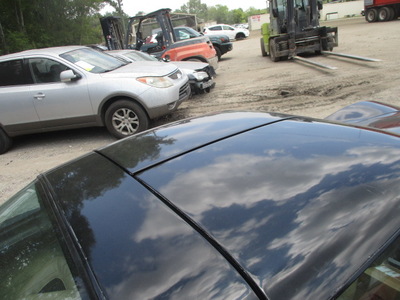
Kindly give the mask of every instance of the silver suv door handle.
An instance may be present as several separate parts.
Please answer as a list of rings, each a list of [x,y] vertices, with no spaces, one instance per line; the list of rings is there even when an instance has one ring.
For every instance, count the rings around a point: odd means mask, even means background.
[[[43,93],[36,93],[38,94],[34,95],[34,98],[38,100],[43,100],[45,98],[45,94]]]

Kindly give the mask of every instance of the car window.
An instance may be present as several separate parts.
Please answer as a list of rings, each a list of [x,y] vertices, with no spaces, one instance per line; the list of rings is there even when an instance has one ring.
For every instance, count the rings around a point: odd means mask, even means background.
[[[102,73],[114,70],[127,64],[116,58],[101,52],[92,49],[86,48],[79,49],[64,53],[60,55],[63,58],[74,64],[80,68],[92,73]]]
[[[190,33],[185,30],[180,29],[178,30],[177,31],[177,36],[178,40],[190,39],[191,38]]]
[[[0,208],[0,289],[2,299],[81,299],[81,298],[70,270],[49,218],[41,205],[33,183],[11,199]]]
[[[400,238],[396,238],[398,239],[374,261],[350,286],[337,300],[395,300],[400,299]]]
[[[222,30],[222,27],[220,26],[213,26],[215,27],[211,27],[208,29],[216,31],[217,30]]]
[[[233,31],[236,30],[232,27],[225,25],[223,27],[224,30],[229,30]]]
[[[50,59],[44,58],[28,58],[29,68],[35,83],[43,83],[60,82],[60,72],[70,69],[66,66],[56,61]]]
[[[32,84],[33,80],[29,72],[27,72],[24,66],[24,62],[21,58],[16,60],[7,61],[3,62],[0,62],[0,86],[8,86],[17,85]]]
[[[133,51],[125,53],[123,55],[134,61],[159,61],[158,59],[153,56],[152,56],[145,52]]]

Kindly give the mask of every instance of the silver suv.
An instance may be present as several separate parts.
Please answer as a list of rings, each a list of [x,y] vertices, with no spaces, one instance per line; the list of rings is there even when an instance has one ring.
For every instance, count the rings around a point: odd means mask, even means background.
[[[11,146],[11,138],[20,135],[48,131],[96,126],[106,126],[109,132],[117,138],[128,136],[148,128],[149,120],[169,113],[177,109],[180,103],[190,96],[190,88],[187,75],[171,64],[160,63],[156,65],[152,62],[134,62],[127,64],[114,57],[87,47],[77,46],[67,46],[26,51],[0,57],[0,154],[6,152]]]

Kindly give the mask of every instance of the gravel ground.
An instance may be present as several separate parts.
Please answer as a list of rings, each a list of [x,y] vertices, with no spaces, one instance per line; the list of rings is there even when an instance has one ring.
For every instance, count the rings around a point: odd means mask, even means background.
[[[293,61],[272,62],[267,58],[261,56],[259,31],[252,31],[250,37],[244,40],[234,42],[234,49],[222,58],[217,71],[216,86],[210,93],[195,96],[181,105],[177,112],[153,122],[153,127],[177,120],[223,110],[260,110],[323,118],[344,106],[362,100],[376,100],[400,106],[399,100],[400,90],[400,20],[380,23],[368,23],[362,18],[354,18],[326,22],[321,25],[338,26],[339,38],[339,46],[333,51],[381,59],[381,62],[369,63],[341,58],[319,56],[307,58],[337,67],[334,71],[321,69]],[[12,150],[0,156],[0,204],[31,181],[40,173],[92,150],[116,141],[102,128],[85,129],[24,136],[16,138]]]

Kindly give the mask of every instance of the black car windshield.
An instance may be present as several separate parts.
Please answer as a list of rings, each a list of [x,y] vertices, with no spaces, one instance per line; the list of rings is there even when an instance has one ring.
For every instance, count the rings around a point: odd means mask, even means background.
[[[60,56],[65,59],[73,63],[79,67],[89,72],[94,73],[102,73],[114,70],[126,64],[122,61],[116,58],[104,53],[88,48],[81,48],[61,54]]]

